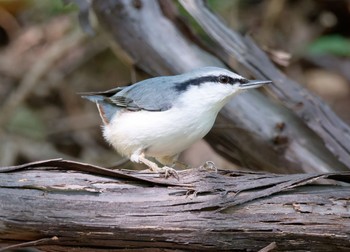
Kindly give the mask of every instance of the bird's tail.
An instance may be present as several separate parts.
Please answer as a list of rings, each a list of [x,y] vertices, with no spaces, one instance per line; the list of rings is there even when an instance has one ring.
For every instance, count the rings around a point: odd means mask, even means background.
[[[77,94],[82,96],[81,97],[89,100],[93,102],[103,101],[104,99],[104,97],[110,97],[121,91],[121,90],[126,87],[118,87],[106,91],[96,92],[81,92]]]
[[[101,95],[97,95],[85,94],[81,94],[81,97],[88,100],[92,102],[96,102],[95,103],[102,101],[101,102],[103,101],[105,96]]]
[[[99,92],[93,92],[77,93],[82,96],[81,97],[90,101],[96,103],[100,116],[104,124],[109,124],[115,114],[119,111],[118,107],[109,102],[107,102],[108,98],[114,95],[123,89],[125,87],[118,87],[116,88],[105,91]]]

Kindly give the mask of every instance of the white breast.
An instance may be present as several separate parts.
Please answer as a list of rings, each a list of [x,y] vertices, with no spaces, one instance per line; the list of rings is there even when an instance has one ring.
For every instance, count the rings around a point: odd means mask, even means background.
[[[206,135],[211,128],[215,120],[216,114],[210,113],[193,113],[190,111],[173,108],[167,111],[159,112],[138,111],[136,112],[122,112],[113,119],[110,124],[104,126],[104,135],[107,141],[111,143],[117,150],[120,154],[130,157],[135,152],[141,149],[146,151],[146,155],[154,157],[174,156],[187,148],[196,141]]]

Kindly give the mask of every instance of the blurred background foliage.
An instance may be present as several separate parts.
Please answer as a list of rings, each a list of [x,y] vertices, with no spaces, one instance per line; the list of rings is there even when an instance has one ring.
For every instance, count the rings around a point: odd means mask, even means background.
[[[104,90],[120,85],[125,85],[146,78],[113,54],[102,32],[97,29],[94,36],[88,36],[82,32],[77,17],[79,7],[67,1],[57,0],[0,0],[0,165],[10,165],[42,159],[59,157],[87,162],[107,166],[117,163],[120,158],[103,140],[100,129],[101,122],[94,104],[80,98],[77,92]],[[350,2],[346,0],[209,0],[208,5],[232,28],[253,37],[272,59],[287,75],[301,83],[323,98],[346,122],[350,124],[350,25]],[[216,155],[204,142],[196,145],[183,155],[184,160],[196,166],[205,160],[212,159],[221,167],[232,168],[232,165]],[[181,8],[180,13],[194,29],[201,30]],[[201,33],[202,38],[206,39],[205,33]]]

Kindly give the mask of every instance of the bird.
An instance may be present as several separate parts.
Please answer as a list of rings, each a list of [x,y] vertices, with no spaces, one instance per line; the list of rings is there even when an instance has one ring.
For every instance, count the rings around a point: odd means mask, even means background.
[[[271,82],[267,80],[249,80],[229,70],[218,67],[206,66],[179,75],[154,77],[126,86],[114,88],[106,91],[83,93],[82,97],[96,103],[103,124],[102,128],[105,140],[115,148],[118,153],[136,163],[143,163],[153,172],[163,174],[167,177],[172,175],[178,179],[177,173],[174,166],[180,153],[207,134],[213,126],[218,113],[221,109],[231,98],[247,89],[260,87]]]

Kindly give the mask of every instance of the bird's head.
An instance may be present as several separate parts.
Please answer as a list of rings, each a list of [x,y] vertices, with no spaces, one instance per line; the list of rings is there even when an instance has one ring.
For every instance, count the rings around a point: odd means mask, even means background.
[[[215,67],[205,67],[180,75],[178,75],[179,79],[174,88],[181,94],[182,102],[191,101],[192,103],[195,101],[203,105],[213,106],[221,108],[230,98],[246,89],[255,88],[271,83],[271,81],[249,80],[226,69]]]

